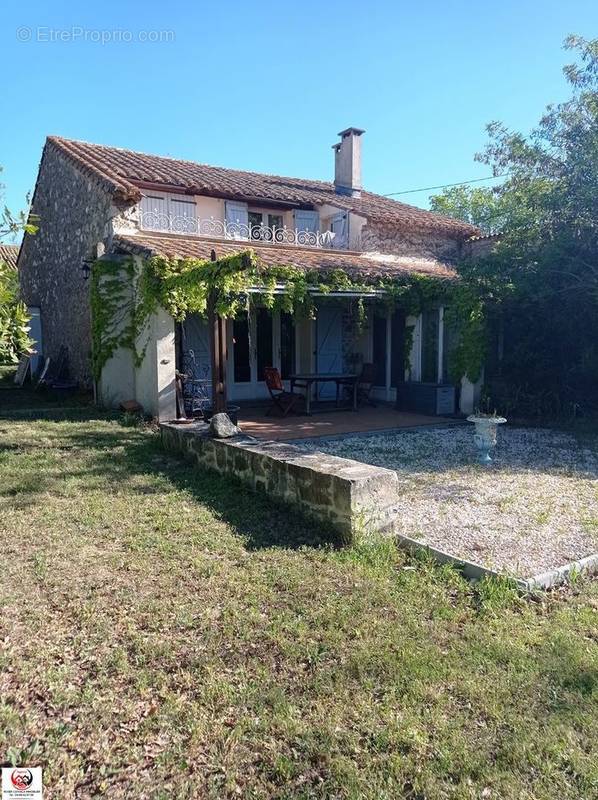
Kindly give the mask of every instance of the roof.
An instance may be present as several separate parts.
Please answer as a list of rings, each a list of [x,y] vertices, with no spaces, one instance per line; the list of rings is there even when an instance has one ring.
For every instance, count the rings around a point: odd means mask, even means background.
[[[473,242],[485,241],[490,240],[496,240],[501,238],[502,234],[497,232],[498,233],[480,233],[471,237],[468,241]]]
[[[350,276],[363,279],[390,278],[416,274],[433,276],[443,279],[456,278],[454,267],[434,259],[411,257],[388,256],[376,253],[360,253],[348,251],[318,249],[284,245],[259,244],[254,242],[232,241],[174,234],[141,233],[114,236],[113,250],[147,257],[157,255],[173,258],[185,258],[210,259],[213,250],[217,258],[251,249],[264,266],[290,266],[306,271],[330,272],[341,268]]]
[[[362,190],[360,198],[336,194],[334,183],[235,170],[166,157],[146,154],[124,149],[49,136],[46,143],[57,148],[80,167],[100,180],[117,199],[126,202],[136,202],[140,199],[142,186],[159,184],[172,191],[249,200],[266,198],[279,202],[304,206],[328,203],[364,216],[370,220],[397,226],[433,230],[457,238],[465,238],[479,233],[478,229],[470,224],[369,192]]]
[[[19,245],[6,244],[0,243],[0,261],[4,262],[14,269],[17,269],[17,260],[20,248]]]

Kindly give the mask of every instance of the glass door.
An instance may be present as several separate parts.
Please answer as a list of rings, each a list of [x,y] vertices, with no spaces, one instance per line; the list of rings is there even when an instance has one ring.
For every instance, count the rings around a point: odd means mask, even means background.
[[[275,366],[273,356],[273,316],[266,308],[257,308],[255,315],[255,351],[256,371],[254,377],[256,391],[259,393],[261,388],[266,391],[264,381],[264,371],[266,367]]]
[[[297,342],[295,325],[295,321],[293,315],[286,312],[281,312],[278,316],[278,322],[275,317],[275,330],[279,330],[279,368],[283,381],[288,381],[291,375],[296,372],[297,354]]]
[[[229,396],[231,400],[241,400],[262,399],[269,396],[264,381],[264,367],[276,365],[274,358],[275,351],[274,342],[274,322],[272,314],[266,309],[259,308],[248,315],[246,312],[234,319],[228,321],[228,370]]]
[[[439,379],[439,354],[440,332],[440,314],[439,309],[425,310],[422,315],[421,329],[422,333],[421,356],[421,381],[427,383],[437,383]]]

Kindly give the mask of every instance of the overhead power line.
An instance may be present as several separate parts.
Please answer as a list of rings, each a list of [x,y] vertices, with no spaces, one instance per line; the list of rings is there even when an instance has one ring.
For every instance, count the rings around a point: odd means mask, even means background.
[[[421,188],[390,193],[383,195],[388,197],[407,194],[446,188],[479,182],[506,177],[507,173],[499,175],[482,178],[474,179],[441,185],[425,187]]]

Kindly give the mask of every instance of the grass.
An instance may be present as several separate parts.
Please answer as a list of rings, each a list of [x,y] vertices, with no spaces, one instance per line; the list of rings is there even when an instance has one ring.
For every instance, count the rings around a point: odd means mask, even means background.
[[[43,766],[46,798],[351,798],[433,800],[438,798],[589,799],[598,794],[597,631],[598,584],[579,577],[572,589],[533,599],[520,598],[508,582],[485,581],[473,587],[450,568],[407,557],[387,541],[337,551],[319,540],[320,532],[293,513],[220,478],[196,470],[161,451],[155,432],[78,403],[59,410],[45,398],[0,388],[0,526],[2,565],[0,572],[0,741],[6,762]]]

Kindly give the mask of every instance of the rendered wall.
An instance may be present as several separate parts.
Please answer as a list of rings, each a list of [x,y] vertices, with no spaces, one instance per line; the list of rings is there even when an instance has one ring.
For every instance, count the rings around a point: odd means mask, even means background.
[[[464,414],[471,414],[479,407],[481,392],[482,382],[482,378],[475,383],[473,383],[464,376],[461,381],[460,406],[459,410]]]
[[[137,354],[144,354],[141,362],[136,364],[132,350],[128,348],[118,348],[104,366],[98,384],[98,402],[106,407],[117,408],[124,401],[135,400],[142,405],[145,413],[160,420],[173,419],[176,414],[175,391],[175,324],[171,316],[160,307],[157,312],[151,315],[137,338],[136,344]],[[123,327],[129,324],[130,316],[123,313],[121,323]],[[131,281],[130,292],[132,301],[134,287]],[[136,257],[137,266],[140,267],[140,258]]]

